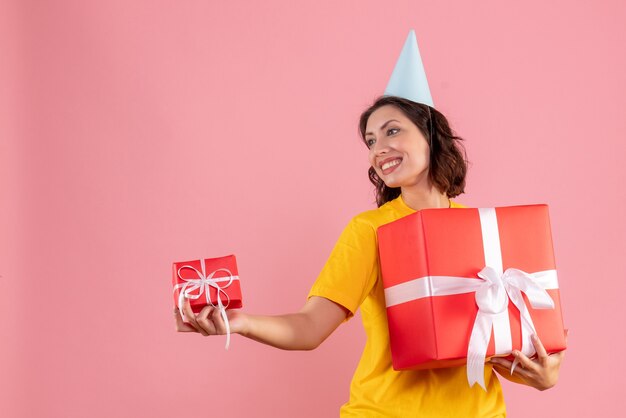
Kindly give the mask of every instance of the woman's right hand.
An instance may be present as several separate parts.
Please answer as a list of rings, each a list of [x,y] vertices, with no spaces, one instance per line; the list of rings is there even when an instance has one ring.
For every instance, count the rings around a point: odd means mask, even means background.
[[[183,307],[183,311],[186,321],[183,321],[180,311],[176,307],[174,310],[177,332],[195,332],[200,333],[205,336],[214,335],[222,335],[226,334],[226,327],[218,308],[208,305],[204,307],[200,313],[194,314],[188,301],[186,301]],[[243,331],[245,314],[240,311],[232,310],[227,310],[226,314],[228,318],[231,333],[240,333]]]

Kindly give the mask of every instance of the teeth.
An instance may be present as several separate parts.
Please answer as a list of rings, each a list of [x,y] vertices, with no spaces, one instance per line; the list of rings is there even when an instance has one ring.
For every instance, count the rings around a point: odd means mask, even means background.
[[[400,164],[401,162],[400,158],[395,160],[391,161],[384,164],[381,167],[382,170],[386,170],[386,169]]]

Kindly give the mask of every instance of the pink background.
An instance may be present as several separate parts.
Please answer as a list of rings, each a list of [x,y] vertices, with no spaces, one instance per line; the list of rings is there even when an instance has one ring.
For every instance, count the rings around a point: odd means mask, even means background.
[[[349,382],[365,341],[359,319],[348,322],[314,352],[283,352],[234,336],[230,352],[223,351],[224,337],[175,334],[171,309],[170,269],[172,260],[237,253],[248,313],[283,313],[299,309],[339,234],[352,215],[373,207],[365,151],[357,136],[358,114],[383,90],[409,28],[416,29],[436,105],[465,139],[472,163],[464,205],[483,206],[546,202],[550,205],[566,325],[572,331],[558,386],[546,392],[503,383],[510,416],[599,416],[615,414],[623,391],[620,381],[626,370],[623,362],[626,274],[624,263],[624,181],[626,9],[622,2],[534,1],[504,5],[500,2],[399,2],[324,1],[310,7],[287,1],[246,2],[168,1],[46,2],[15,0],[0,5],[0,276],[0,404],[8,417],[68,417],[335,416],[348,395]]]

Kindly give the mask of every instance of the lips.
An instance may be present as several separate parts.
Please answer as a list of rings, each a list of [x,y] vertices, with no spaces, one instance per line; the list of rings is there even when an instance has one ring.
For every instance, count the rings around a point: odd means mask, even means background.
[[[383,174],[388,174],[395,170],[397,166],[401,164],[402,160],[402,158],[398,157],[392,157],[394,158],[389,158],[384,160],[379,163],[379,166]]]

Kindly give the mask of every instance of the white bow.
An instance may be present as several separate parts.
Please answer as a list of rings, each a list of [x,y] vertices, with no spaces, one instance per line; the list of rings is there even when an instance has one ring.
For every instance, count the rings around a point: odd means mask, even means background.
[[[522,352],[529,357],[535,354],[535,349],[530,338],[536,331],[529,311],[524,302],[522,292],[525,293],[532,307],[536,309],[554,309],[554,302],[546,290],[535,281],[537,276],[514,268],[508,268],[501,276],[493,267],[487,266],[477,274],[484,282],[475,292],[475,297],[479,310],[474,323],[468,347],[467,363],[468,373],[468,381],[471,387],[475,383],[486,389],[484,381],[484,366],[487,349],[492,329],[494,333],[495,354],[507,354],[511,352],[512,346],[508,313],[508,305],[509,299],[520,311],[522,338]],[[512,365],[511,373],[516,368],[517,358]]]

